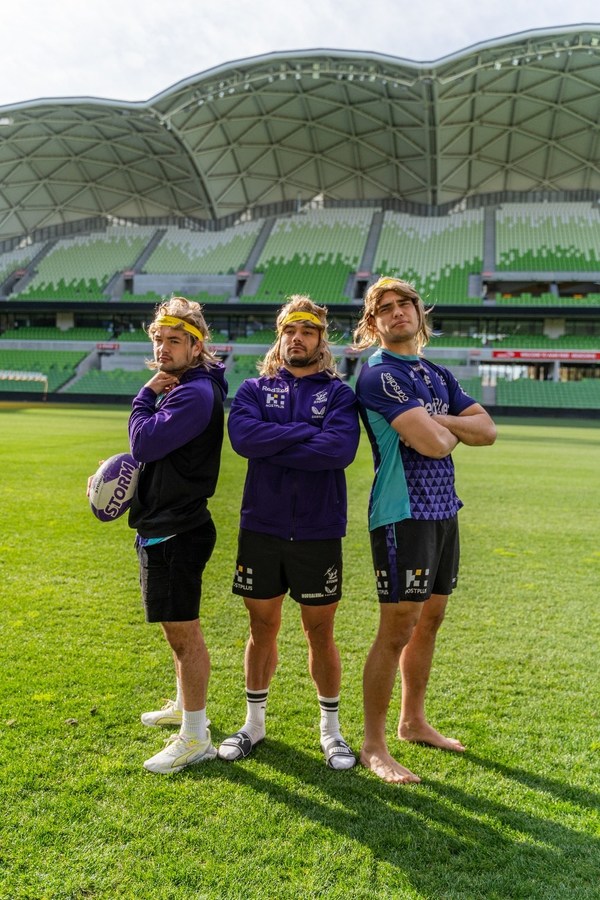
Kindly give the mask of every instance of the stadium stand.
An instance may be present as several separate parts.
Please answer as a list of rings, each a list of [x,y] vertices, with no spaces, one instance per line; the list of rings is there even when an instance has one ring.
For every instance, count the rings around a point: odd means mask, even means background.
[[[104,233],[75,236],[59,240],[39,262],[35,273],[28,282],[18,289],[17,294],[21,300],[85,300],[94,301],[106,299],[105,292],[111,279],[133,266],[156,230],[152,227],[109,226]]]
[[[4,285],[13,273],[26,270],[39,249],[30,245],[3,253],[0,254],[0,285]]]
[[[365,246],[373,216],[373,208],[335,209],[309,210],[293,217],[277,219],[254,270],[262,276],[257,287],[249,286],[240,299],[276,303],[281,303],[286,296],[294,293],[307,294],[323,303],[348,303],[350,298],[347,285],[349,276],[358,269]]]
[[[505,203],[496,212],[496,267],[498,271],[549,272],[583,272],[600,270],[600,249],[598,238],[600,227],[600,211],[597,204],[572,202],[540,203]],[[526,303],[531,304],[533,297],[527,296]]]
[[[231,367],[227,371],[226,375],[229,388],[229,396],[232,398],[243,380],[247,378],[257,377],[257,363],[260,358],[258,355],[240,355],[234,354]]]
[[[587,379],[579,381],[556,382],[544,381],[523,378],[514,380],[499,380],[496,386],[496,402],[498,406],[515,407],[524,407],[534,409],[550,408],[555,409],[600,409],[600,379]]]
[[[131,371],[119,369],[115,369],[107,371],[90,370],[65,388],[65,393],[91,395],[100,395],[105,397],[118,396],[126,396],[130,398],[136,394],[149,377],[149,373],[147,369],[135,371]]]
[[[470,210],[445,216],[418,216],[390,211],[386,211],[374,263],[374,271],[383,274],[392,274],[412,283],[427,303],[482,304],[481,296],[471,297],[469,289],[469,274],[481,273],[483,246],[483,210]]]
[[[488,405],[517,410],[598,410],[595,391],[600,381],[600,184],[597,144],[589,137],[597,126],[596,81],[600,27],[587,25],[508,36],[425,65],[375,53],[297,52],[221,66],[218,83],[206,72],[125,113],[120,104],[93,100],[36,105],[28,125],[30,166],[23,170],[20,119],[5,118],[2,149],[15,164],[6,166],[0,203],[0,350],[35,352],[41,347],[88,353],[76,375],[60,385],[61,397],[128,397],[148,374],[142,367],[148,339],[142,329],[157,301],[178,292],[209,307],[208,321],[228,370],[232,389],[254,369],[256,354],[272,343],[275,312],[290,293],[306,293],[327,306],[343,369],[351,383],[365,358],[348,351],[365,289],[382,273],[412,281],[432,310],[433,338],[426,355],[455,369],[468,390]],[[406,76],[428,85],[433,73],[442,89],[430,91],[428,103],[415,103],[414,90],[404,88]],[[540,103],[539,85],[544,83],[546,115],[530,116]],[[131,154],[143,121],[144,153]],[[556,135],[572,135],[557,147]],[[578,122],[582,138],[571,129]]]
[[[233,274],[243,268],[264,222],[260,219],[246,223],[242,223],[219,232],[193,231],[172,226],[167,228],[160,242],[149,257],[144,266],[144,272],[154,274]]]
[[[69,351],[0,349],[0,372],[17,372],[22,371],[37,372],[47,377],[48,392],[53,392],[73,378],[77,366],[85,356],[85,352]],[[24,383],[17,381],[0,380],[0,390],[24,390]],[[42,392],[44,388],[43,383],[27,383],[27,390]]]

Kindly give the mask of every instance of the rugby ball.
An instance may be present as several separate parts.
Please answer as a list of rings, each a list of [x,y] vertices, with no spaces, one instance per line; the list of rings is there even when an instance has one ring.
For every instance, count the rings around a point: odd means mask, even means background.
[[[119,453],[102,462],[97,471],[91,479],[89,491],[89,501],[93,514],[102,522],[112,521],[122,516],[130,507],[136,488],[140,470],[140,464],[128,453]]]

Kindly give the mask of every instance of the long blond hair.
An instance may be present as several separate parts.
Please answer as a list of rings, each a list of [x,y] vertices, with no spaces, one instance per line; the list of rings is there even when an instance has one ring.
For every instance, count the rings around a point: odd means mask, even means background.
[[[175,324],[171,328],[184,330],[184,323],[191,325],[199,331],[203,336],[200,354],[190,363],[189,368],[201,367],[206,368],[217,365],[220,360],[208,349],[207,345],[211,338],[210,331],[204,317],[202,305],[194,301],[190,301],[184,297],[176,296],[166,300],[162,300],[155,308],[154,321],[145,329],[151,340],[160,326],[157,321],[163,316],[170,316],[182,320],[182,324]],[[159,364],[154,360],[146,360],[147,368],[156,369]],[[191,344],[195,344],[198,339],[192,334],[188,334]]]
[[[319,328],[320,334],[319,355],[319,364],[318,371],[327,373],[331,378],[339,376],[334,358],[330,348],[328,333],[327,314],[327,307],[319,306],[309,297],[304,295],[292,295],[278,313],[276,321],[277,338],[262,360],[258,364],[259,375],[274,377],[282,366],[281,347],[281,339],[284,321],[291,313],[306,312],[318,318],[321,324]]]
[[[354,349],[363,350],[379,342],[379,336],[375,323],[375,316],[378,304],[383,294],[389,291],[395,292],[398,296],[412,301],[417,311],[419,328],[415,337],[416,345],[416,352],[420,355],[431,337],[432,329],[428,321],[428,316],[432,309],[426,309],[420,296],[411,284],[396,278],[383,276],[368,288],[364,298],[364,307],[362,315],[354,332]]]

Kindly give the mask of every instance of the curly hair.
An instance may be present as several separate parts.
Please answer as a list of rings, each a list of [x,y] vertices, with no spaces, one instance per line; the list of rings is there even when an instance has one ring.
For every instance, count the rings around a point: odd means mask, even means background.
[[[416,336],[417,354],[421,354],[430,339],[432,332],[428,319],[431,308],[426,309],[420,296],[412,285],[397,278],[383,276],[368,288],[364,300],[364,309],[361,317],[354,332],[354,349],[363,350],[379,342],[379,337],[375,323],[375,316],[379,302],[384,293],[391,291],[395,292],[399,297],[411,300],[417,310],[419,327]]]
[[[288,316],[293,313],[306,312],[317,318],[322,323],[319,327],[320,335],[318,371],[327,373],[331,378],[340,377],[330,348],[327,319],[327,307],[319,306],[309,297],[304,295],[291,295],[284,306],[279,311],[276,321],[277,339],[257,366],[260,375],[274,377],[282,366],[281,347],[280,348],[283,324]]]
[[[167,300],[162,300],[155,308],[154,320],[146,329],[148,335],[152,340],[155,333],[161,326],[157,321],[164,316],[168,316],[183,320],[179,323],[169,327],[184,330],[184,323],[191,325],[203,335],[201,351],[188,368],[202,367],[207,368],[216,365],[220,360],[206,347],[211,338],[210,331],[204,317],[202,306],[198,303],[179,296],[174,296]],[[147,360],[146,365],[151,369],[158,369],[158,363],[154,360]],[[199,339],[193,334],[188,334],[191,344],[195,344]]]

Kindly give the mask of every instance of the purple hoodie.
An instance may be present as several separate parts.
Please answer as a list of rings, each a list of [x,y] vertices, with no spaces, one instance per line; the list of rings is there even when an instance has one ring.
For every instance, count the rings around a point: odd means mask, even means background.
[[[233,401],[228,421],[228,431],[234,451],[249,460],[241,511],[241,527],[252,531],[269,534],[288,540],[316,540],[342,537],[346,532],[347,498],[344,469],[354,460],[359,440],[359,425],[356,400],[350,387],[338,379],[319,373],[297,378],[283,367],[276,376],[248,379],[240,387]]]
[[[223,365],[219,364],[208,368],[195,368],[187,370],[176,387],[160,398],[150,388],[142,387],[133,401],[129,424],[131,453],[143,466],[134,499],[129,514],[129,525],[144,537],[163,537],[195,528],[210,519],[206,499],[214,494],[219,471],[224,419],[223,404],[227,391]]]

